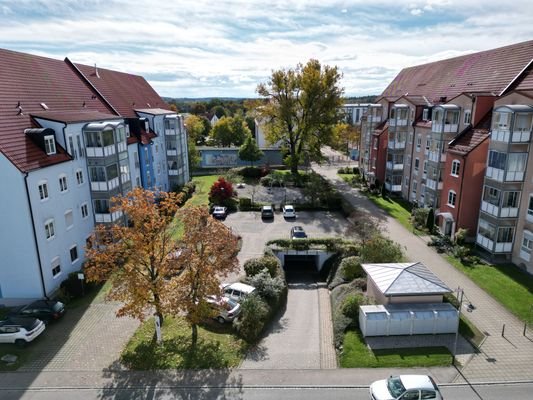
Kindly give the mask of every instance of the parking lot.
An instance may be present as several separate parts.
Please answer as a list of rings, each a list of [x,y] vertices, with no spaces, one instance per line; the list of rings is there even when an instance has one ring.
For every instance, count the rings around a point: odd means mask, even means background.
[[[291,227],[298,225],[303,227],[309,238],[339,237],[345,236],[348,223],[344,217],[338,212],[299,212],[296,208],[297,216],[295,219],[291,219],[285,220],[280,211],[276,211],[275,216],[273,220],[262,220],[259,212],[238,212],[229,214],[224,222],[228,226],[232,228],[236,233],[241,235],[243,240],[242,248],[238,256],[241,266],[248,259],[261,256],[263,254],[266,242],[275,239],[289,239]]]

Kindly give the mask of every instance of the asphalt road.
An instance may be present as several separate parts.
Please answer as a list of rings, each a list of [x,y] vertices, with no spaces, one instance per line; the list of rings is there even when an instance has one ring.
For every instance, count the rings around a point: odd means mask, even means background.
[[[321,400],[325,399],[346,400],[368,400],[368,387],[319,387],[294,387],[250,387],[228,388],[213,387],[197,388],[157,388],[149,387],[141,389],[104,389],[99,388],[73,389],[38,389],[22,391],[0,390],[0,400],[16,399],[27,400],[59,400],[70,399],[85,400],[94,399],[111,400],[150,399],[207,400],[229,399],[244,400],[266,400],[277,399],[300,400]],[[503,399],[522,400],[530,400],[533,383],[525,384],[499,385],[453,386],[440,387],[445,400],[455,399],[460,400],[499,400]]]

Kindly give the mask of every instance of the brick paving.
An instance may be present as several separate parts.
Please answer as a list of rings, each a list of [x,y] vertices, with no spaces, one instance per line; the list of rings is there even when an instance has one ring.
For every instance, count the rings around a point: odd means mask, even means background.
[[[336,352],[334,346],[332,317],[331,304],[329,291],[326,285],[321,282],[318,286],[318,298],[320,321],[320,369],[333,369],[337,368]]]
[[[480,352],[472,357],[456,378],[457,382],[507,381],[528,380],[533,380],[533,340],[527,337],[522,336],[523,323],[493,298],[462,273],[452,266],[440,255],[426,245],[427,238],[419,237],[409,231],[355,189],[341,181],[337,176],[337,167],[319,166],[314,166],[313,169],[333,182],[346,199],[360,210],[365,210],[380,220],[384,233],[404,247],[408,259],[422,262],[434,272],[452,289],[462,288],[468,301],[476,307],[474,311],[463,313],[471,322],[487,336],[481,347]],[[502,325],[506,324],[505,337],[501,337]],[[528,336],[533,337],[533,333]]]

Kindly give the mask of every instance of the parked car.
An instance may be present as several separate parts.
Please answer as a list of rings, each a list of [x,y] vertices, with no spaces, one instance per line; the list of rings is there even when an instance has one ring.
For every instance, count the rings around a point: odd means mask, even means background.
[[[292,226],[290,233],[290,237],[292,240],[297,239],[303,239],[307,238],[307,235],[304,230],[301,226],[294,226],[293,228]]]
[[[212,213],[213,217],[217,219],[225,219],[227,215],[227,208],[222,206],[215,206]]]
[[[272,206],[262,206],[261,211],[261,218],[264,219],[273,219],[274,217],[274,211]]]
[[[240,304],[234,300],[224,296],[223,297],[209,296],[206,301],[211,305],[217,310],[218,314],[214,317],[218,322],[222,324],[228,322],[232,322],[240,314],[241,310]]]
[[[0,343],[13,343],[19,347],[25,347],[27,343],[31,342],[45,330],[45,325],[43,321],[35,318],[21,318],[11,317],[0,322]]]
[[[422,399],[427,399],[442,400],[443,398],[437,385],[431,377],[426,375],[401,375],[397,376],[391,376],[385,380],[380,380],[375,382],[370,385],[370,399],[375,400],[392,400],[399,399],[403,400]]]
[[[65,307],[62,302],[49,300],[38,300],[26,305],[13,309],[9,312],[8,317],[29,317],[41,319],[46,324],[54,320],[61,318],[65,313]]]
[[[291,205],[285,205],[282,207],[283,217],[286,218],[296,218],[296,213],[294,207]]]
[[[229,298],[238,302],[242,301],[245,297],[249,295],[255,291],[255,287],[239,282],[229,284],[223,284],[222,286],[225,296]]]

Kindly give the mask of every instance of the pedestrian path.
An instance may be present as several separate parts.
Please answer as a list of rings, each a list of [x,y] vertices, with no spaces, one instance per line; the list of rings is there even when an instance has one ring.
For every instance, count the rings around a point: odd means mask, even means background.
[[[475,310],[464,315],[487,336],[478,354],[475,354],[458,375],[456,381],[482,382],[487,381],[510,381],[533,380],[533,341],[522,335],[523,323],[493,298],[462,273],[452,266],[440,255],[426,245],[426,240],[413,234],[369,200],[356,189],[350,187],[337,176],[337,168],[333,167],[314,165],[313,170],[330,180],[343,195],[347,201],[359,209],[363,209],[374,215],[380,216],[385,234],[404,247],[408,259],[412,261],[419,261],[425,264],[445,282],[452,289],[461,288],[471,303],[475,306]],[[505,324],[505,337],[501,335],[503,324]]]

